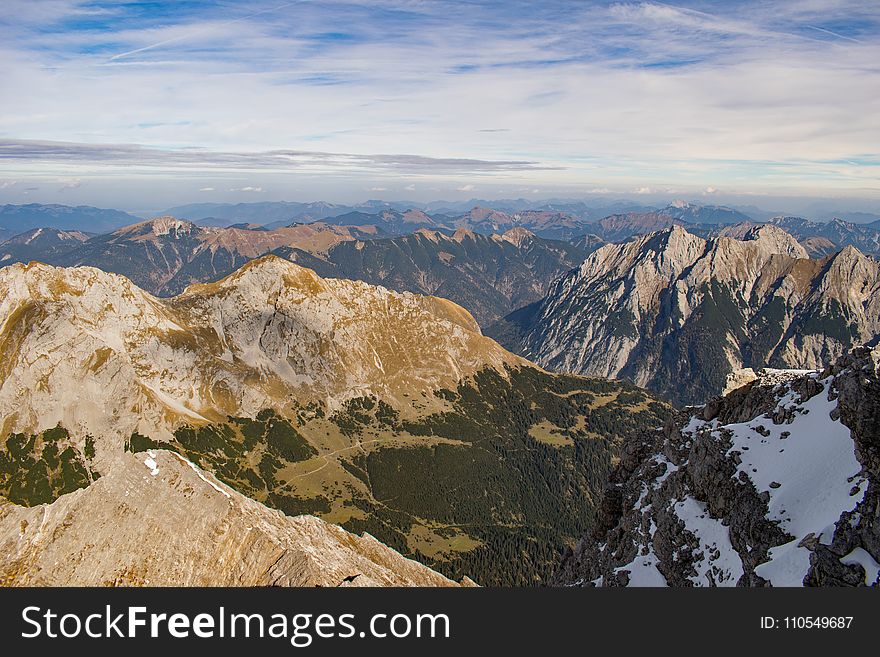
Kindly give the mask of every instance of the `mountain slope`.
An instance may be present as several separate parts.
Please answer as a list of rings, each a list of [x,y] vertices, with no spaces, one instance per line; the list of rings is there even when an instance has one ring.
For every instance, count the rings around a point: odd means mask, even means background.
[[[501,235],[488,236],[461,229],[451,236],[421,228],[412,234],[390,239],[342,242],[330,249],[320,263],[291,248],[276,250],[277,254],[319,271],[321,275],[360,280],[398,290],[438,296],[449,299],[467,308],[481,325],[487,325],[515,309],[541,298],[553,280],[581,262],[588,252],[585,248],[565,242],[540,238],[522,228],[515,228]]]
[[[559,584],[614,586],[722,586],[879,585],[880,545],[877,521],[880,501],[880,425],[880,351],[858,348],[822,372],[762,371],[757,379],[698,409],[694,409],[652,436],[629,445],[605,492],[598,527],[568,554],[554,580]]]
[[[663,422],[669,409],[629,384],[547,374],[482,336],[472,315],[448,300],[391,291],[356,281],[330,279],[271,255],[251,262],[219,283],[195,285],[171,300],[152,297],[121,277],[90,268],[62,269],[38,264],[10,266],[0,270],[0,456],[0,495],[22,506],[48,503],[105,480],[135,452],[144,461],[150,450],[176,452],[247,497],[290,515],[313,514],[359,534],[365,531],[395,549],[457,579],[467,575],[484,584],[535,584],[548,576],[561,548],[592,525],[595,499],[621,443],[631,433]]]
[[[0,265],[4,266],[18,262],[28,262],[32,260],[50,261],[58,258],[75,249],[88,239],[88,235],[78,231],[65,231],[53,228],[37,228],[15,236],[0,244]]]
[[[695,403],[721,391],[728,373],[742,367],[816,367],[857,344],[868,343],[880,336],[880,265],[851,247],[823,260],[810,260],[795,239],[774,226],[758,226],[741,240],[724,237],[705,240],[676,227],[597,250],[577,269],[557,281],[543,301],[512,314],[486,331],[509,348],[554,370],[630,379],[679,403]]]
[[[311,516],[286,517],[213,481],[200,470],[170,452],[152,452],[138,457],[128,454],[108,474],[86,488],[63,496],[48,505],[28,508],[0,501],[0,586],[455,586],[454,582],[388,548],[366,534],[361,538]]]

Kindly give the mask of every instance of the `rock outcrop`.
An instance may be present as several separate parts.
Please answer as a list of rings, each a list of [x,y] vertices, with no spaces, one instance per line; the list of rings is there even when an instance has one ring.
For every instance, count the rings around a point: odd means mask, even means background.
[[[661,431],[628,444],[604,496],[596,528],[565,559],[555,578],[556,584],[587,586],[723,586],[878,585],[880,546],[880,349],[857,348],[824,370],[786,376],[771,372],[701,407],[690,408]]]
[[[127,455],[104,477],[84,489],[60,497],[51,504],[26,508],[0,500],[0,586],[455,586],[455,582],[381,544],[369,534],[359,537],[312,516],[288,517],[241,495],[173,452],[157,451]]]

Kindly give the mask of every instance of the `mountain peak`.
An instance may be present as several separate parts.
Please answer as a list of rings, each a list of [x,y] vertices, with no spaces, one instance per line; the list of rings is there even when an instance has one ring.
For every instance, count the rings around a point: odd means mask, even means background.
[[[515,227],[505,232],[501,235],[501,239],[512,244],[518,248],[522,248],[523,245],[531,240],[535,237],[534,233],[522,227]]]
[[[233,273],[214,283],[192,285],[185,290],[185,295],[212,293],[222,289],[228,289],[234,287],[249,287],[258,298],[282,286],[296,288],[311,294],[317,293],[324,289],[323,280],[313,271],[281,257],[270,253],[254,259],[246,263]]]
[[[809,256],[806,250],[792,235],[776,225],[768,224],[764,224],[755,226],[746,231],[743,237],[743,241],[756,241],[765,245],[774,252],[805,260]]]
[[[189,221],[166,215],[128,226],[115,231],[114,235],[123,236],[158,237],[170,237],[175,240],[183,236],[188,236],[201,230],[197,225]]]

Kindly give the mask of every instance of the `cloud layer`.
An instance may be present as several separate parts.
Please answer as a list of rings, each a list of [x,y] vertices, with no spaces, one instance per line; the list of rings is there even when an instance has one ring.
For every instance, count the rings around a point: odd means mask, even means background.
[[[280,189],[267,173],[333,174],[336,185],[388,189],[388,175],[402,179],[399,190],[427,177],[441,190],[463,190],[488,176],[494,184],[533,185],[588,191],[673,187],[692,190],[880,195],[880,124],[880,4],[840,0],[659,3],[507,2],[416,2],[408,0],[298,2],[95,2],[83,0],[5,1],[0,26],[0,111],[0,180],[75,178],[83,183],[67,193],[88,193],[137,168],[150,169],[149,180],[183,169],[207,174],[191,189],[230,188],[227,183],[212,184],[219,173],[256,172],[237,188]]]

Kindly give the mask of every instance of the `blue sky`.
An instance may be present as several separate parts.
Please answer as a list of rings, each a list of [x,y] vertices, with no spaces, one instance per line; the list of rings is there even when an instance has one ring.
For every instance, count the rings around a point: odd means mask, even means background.
[[[186,201],[430,198],[597,195],[731,199],[802,196],[880,200],[880,3],[806,0],[795,2],[458,2],[405,0],[349,1],[257,1],[91,2],[79,0],[3,0],[0,29],[0,202],[81,202],[141,209]]]

